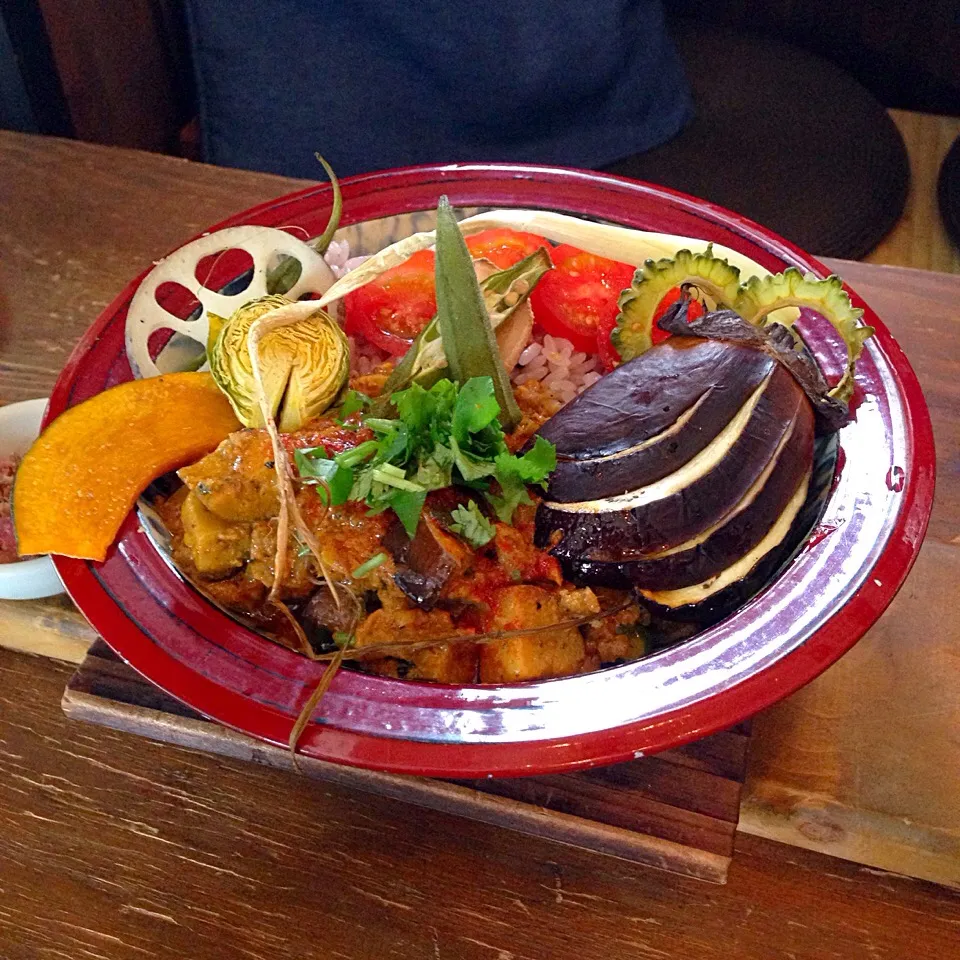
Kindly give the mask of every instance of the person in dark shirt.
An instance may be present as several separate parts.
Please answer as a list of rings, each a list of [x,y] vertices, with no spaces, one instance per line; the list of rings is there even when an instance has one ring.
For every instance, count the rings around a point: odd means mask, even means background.
[[[340,176],[411,164],[462,161],[514,161],[598,168],[670,140],[693,114],[689,88],[666,28],[660,0],[555,0],[545,3],[512,4],[490,0],[347,0],[337,3],[315,0],[187,0],[195,64],[204,159],[213,163],[311,177],[318,175],[313,152],[322,151]]]

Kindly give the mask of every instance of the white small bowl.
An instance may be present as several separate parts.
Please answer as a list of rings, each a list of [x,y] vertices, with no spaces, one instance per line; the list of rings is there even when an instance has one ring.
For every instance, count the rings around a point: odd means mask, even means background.
[[[0,599],[34,599],[56,595],[65,591],[49,555],[35,558],[0,564]],[[24,454],[40,432],[40,426],[47,404],[46,397],[0,406],[0,458]]]

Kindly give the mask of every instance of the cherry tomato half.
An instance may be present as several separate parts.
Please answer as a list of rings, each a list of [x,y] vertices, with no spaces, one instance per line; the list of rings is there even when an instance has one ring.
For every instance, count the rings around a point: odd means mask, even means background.
[[[555,247],[549,248],[549,252],[554,265],[560,264],[564,260],[577,255],[584,253],[584,251],[570,244],[562,243]]]
[[[661,300],[654,314],[652,322],[653,326],[651,337],[653,344],[657,343],[668,338],[671,334],[659,328],[657,324],[660,319],[674,303],[681,299],[682,292],[680,287],[674,287],[666,293]],[[690,304],[687,315],[688,322],[696,319],[703,315],[705,311],[703,304],[697,300],[693,300]]]
[[[598,335],[597,349],[603,369],[608,372],[618,365],[622,361],[610,338],[616,322],[616,313],[612,319],[605,322]],[[665,314],[669,307],[681,298],[681,287],[675,287],[668,291],[666,295],[662,298],[654,314],[652,322],[651,338],[653,345],[661,342],[672,335],[657,326],[657,321]],[[704,314],[704,306],[696,300],[691,303],[688,314],[688,319],[693,320]]]
[[[500,269],[506,269],[535,252],[540,246],[549,248],[549,244],[543,237],[530,233],[502,228],[492,228],[472,235],[465,238],[468,249],[474,259],[483,258],[488,260]]]
[[[602,328],[611,328],[618,311],[617,300],[621,291],[630,285],[634,272],[633,266],[604,258],[580,250],[557,261],[557,247],[553,252],[555,267],[541,278],[531,294],[530,301],[536,321],[550,334],[570,340],[577,350],[593,353],[597,352],[598,334]]]
[[[404,354],[416,336],[436,313],[435,280],[435,253],[431,250],[422,250],[414,254],[403,263],[386,271],[373,281],[348,294],[344,298],[346,332],[351,335],[359,335],[396,357]]]

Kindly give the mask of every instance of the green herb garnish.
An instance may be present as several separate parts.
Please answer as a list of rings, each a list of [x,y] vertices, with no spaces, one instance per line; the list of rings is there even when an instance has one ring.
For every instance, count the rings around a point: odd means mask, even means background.
[[[345,421],[354,414],[363,410],[370,406],[372,401],[370,397],[356,390],[349,389],[345,395],[339,411],[337,422],[341,425],[345,425]]]
[[[453,510],[451,515],[455,522],[450,525],[451,531],[460,535],[475,548],[485,546],[495,535],[495,529],[493,525],[481,512],[475,501],[471,499],[466,506],[460,505]]]
[[[329,458],[323,447],[295,451],[294,459],[303,481],[316,483],[321,497],[335,506],[349,500],[366,503],[373,515],[392,508],[410,537],[414,536],[427,492],[455,485],[473,488],[492,504],[500,520],[509,523],[517,504],[530,502],[526,484],[542,484],[557,463],[553,445],[539,437],[528,453],[519,457],[509,452],[498,416],[500,411],[491,377],[470,378],[461,388],[448,379],[439,380],[428,390],[416,384],[391,396],[396,418],[364,417],[361,422],[377,437]]]
[[[415,534],[426,496],[426,492],[411,492],[399,490],[395,490],[382,498],[384,504],[390,507],[401,521],[408,536],[412,538]]]
[[[370,558],[352,571],[351,576],[354,579],[360,579],[380,566],[387,560],[387,554],[380,552]]]
[[[352,471],[329,458],[324,448],[320,446],[315,448],[299,449],[294,450],[294,460],[301,478],[305,483],[316,485],[318,494],[325,505],[339,505],[345,503],[349,497],[353,482]]]
[[[528,484],[541,484],[556,466],[556,451],[553,444],[537,435],[533,448],[521,457],[505,454],[498,454],[495,462],[496,474],[501,490],[501,495],[487,494],[487,498],[501,521],[509,523],[517,506],[521,504],[528,504],[532,502],[526,489]]]

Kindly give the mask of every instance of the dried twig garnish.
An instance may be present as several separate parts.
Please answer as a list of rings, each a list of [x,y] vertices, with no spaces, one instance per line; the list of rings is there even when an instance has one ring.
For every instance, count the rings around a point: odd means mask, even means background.
[[[308,654],[312,660],[328,662],[328,666],[315,689],[301,711],[292,729],[288,743],[293,757],[294,766],[299,770],[296,758],[297,745],[313,714],[332,683],[334,677],[344,662],[395,655],[400,656],[443,644],[460,643],[488,643],[509,638],[576,627],[614,615],[626,609],[636,601],[630,596],[622,603],[598,612],[542,626],[509,630],[493,631],[481,635],[465,634],[452,637],[405,643],[378,644],[362,648],[354,648],[352,639],[342,648],[331,654]]]
[[[291,731],[288,743],[293,759],[294,766],[299,770],[296,759],[298,743],[316,708],[329,688],[342,663],[345,651],[340,649],[331,658],[317,686],[302,709]]]
[[[304,314],[305,304],[297,303],[280,308],[252,322],[247,334],[247,345],[253,377],[258,389],[258,403],[271,443],[280,502],[274,570],[274,580],[269,596],[271,602],[277,603],[280,586],[288,570],[287,551],[291,519],[297,532],[312,554],[336,604],[340,606],[340,598],[333,580],[321,557],[319,544],[315,536],[303,519],[297,503],[288,457],[282,443],[264,386],[259,354],[259,341],[277,327],[296,322]]]

